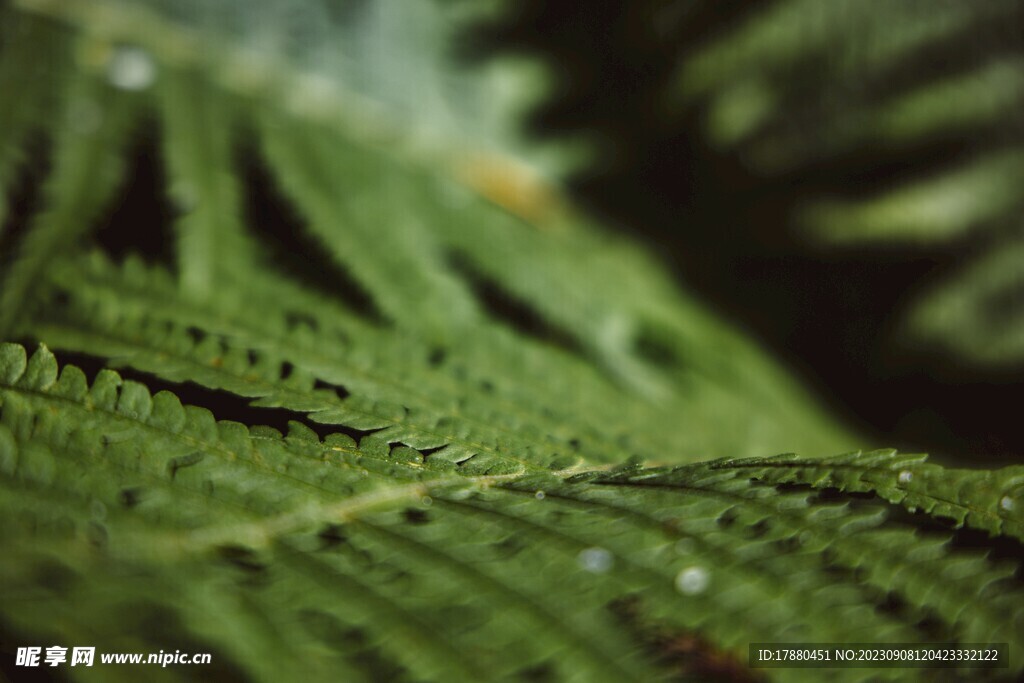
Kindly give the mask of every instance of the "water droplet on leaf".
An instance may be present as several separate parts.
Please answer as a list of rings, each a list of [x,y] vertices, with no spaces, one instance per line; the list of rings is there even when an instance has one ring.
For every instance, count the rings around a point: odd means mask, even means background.
[[[107,64],[107,79],[113,86],[123,90],[134,91],[141,91],[152,85],[156,76],[156,66],[151,56],[145,51],[136,47],[121,47],[114,52]]]
[[[535,494],[535,498],[539,500],[541,500],[545,499],[546,495],[544,491],[542,490],[538,490]]]
[[[581,568],[592,573],[606,573],[611,569],[614,561],[613,555],[608,550],[598,547],[592,547],[581,551],[578,555],[577,560]]]
[[[1000,506],[1003,510],[1008,511],[1012,511],[1015,507],[1015,503],[1013,499],[1009,496],[1004,496],[1000,501]]]
[[[899,473],[897,480],[899,484],[904,485],[908,484],[912,481],[913,473],[907,470],[904,470]]]
[[[684,569],[677,575],[675,583],[677,590],[686,595],[694,595],[703,592],[707,587],[709,580],[708,572],[702,568],[697,566],[693,566]]]

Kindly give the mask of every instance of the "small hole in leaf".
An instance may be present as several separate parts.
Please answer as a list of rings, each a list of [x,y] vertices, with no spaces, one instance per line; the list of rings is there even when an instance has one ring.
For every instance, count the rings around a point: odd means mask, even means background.
[[[426,511],[414,508],[408,508],[402,512],[405,521],[411,524],[418,525],[427,524],[430,520],[430,516]]]
[[[557,680],[555,670],[551,663],[544,662],[539,664],[520,670],[517,675],[520,680],[532,683],[548,683]]]
[[[194,344],[199,344],[209,335],[203,330],[194,326],[189,326],[184,329],[186,334]]]
[[[443,348],[437,347],[432,349],[428,356],[428,364],[434,368],[440,367],[445,361],[447,354]]]
[[[348,538],[344,531],[344,526],[337,524],[329,524],[319,532],[318,537],[321,542],[321,549],[328,549],[335,548],[348,542]]]
[[[142,489],[135,487],[122,489],[119,494],[119,500],[122,505],[127,508],[132,508],[139,504],[141,499]]]

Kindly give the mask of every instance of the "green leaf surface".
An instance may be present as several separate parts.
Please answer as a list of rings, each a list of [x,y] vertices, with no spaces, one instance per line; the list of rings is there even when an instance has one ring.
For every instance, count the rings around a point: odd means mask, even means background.
[[[268,681],[648,681],[701,678],[709,661],[746,676],[749,642],[1010,642],[1008,670],[951,672],[967,681],[1021,674],[1024,614],[1018,563],[988,548],[1018,549],[1022,538],[1020,466],[988,471],[945,468],[887,450],[825,458],[859,443],[779,363],[675,283],[654,255],[586,219],[560,193],[490,147],[469,150],[471,104],[490,88],[452,97],[441,67],[399,58],[375,61],[359,30],[443,41],[447,11],[429,2],[407,15],[423,26],[404,26],[394,8],[338,18],[317,1],[295,9],[248,4],[23,0],[3,12],[28,28],[0,46],[0,85],[24,91],[25,105],[0,98],[0,189],[12,186],[25,136],[38,135],[53,147],[51,165],[1,276],[0,343],[0,627],[16,646],[92,644],[102,652],[210,652],[201,674],[213,679]],[[125,159],[136,146],[153,159],[162,194],[131,236],[110,217],[125,196]],[[789,47],[753,30],[735,66],[790,60]],[[312,37],[343,34],[354,42],[338,49],[353,62],[319,73],[309,67],[325,57]],[[930,679],[927,670],[835,669],[836,681]],[[63,55],[50,83],[34,83],[18,68],[41,52]],[[138,667],[61,669],[73,680],[138,680]],[[414,72],[423,115],[402,108],[411,75],[380,83],[400,64]],[[146,680],[190,680],[196,667],[149,667]],[[820,681],[821,669],[772,669],[771,681]],[[946,14],[915,30],[916,40],[942,34]],[[441,42],[401,49],[437,57]],[[756,459],[788,448],[807,455]],[[31,114],[52,98],[59,113]],[[756,86],[732,101],[758,100]],[[971,528],[988,534],[971,548]]]
[[[90,386],[74,365],[60,370],[45,347],[27,359],[21,346],[3,345],[0,388],[4,499],[5,517],[4,591],[31,591],[44,609],[24,612],[5,599],[5,615],[27,631],[68,638],[74,631],[49,618],[70,595],[91,607],[91,637],[125,643],[117,609],[168,612],[180,626],[257,679],[273,674],[267,660],[290,661],[297,671],[321,677],[337,655],[355,668],[361,660],[327,648],[295,661],[287,639],[275,639],[255,658],[247,641],[262,623],[305,623],[307,628],[360,632],[366,648],[417,678],[470,678],[486,670],[501,679],[544,663],[565,680],[648,680],[658,675],[643,659],[611,605],[638,598],[645,619],[682,632],[699,630],[740,659],[746,642],[765,640],[923,640],[915,623],[926,614],[938,619],[947,637],[979,642],[1022,631],[1019,589],[1006,593],[1012,566],[948,547],[945,536],[890,519],[882,499],[837,503],[800,490],[783,491],[751,479],[748,462],[718,462],[667,469],[495,475],[433,466],[412,448],[374,451],[338,435],[322,440],[297,422],[287,435],[214,419],[210,413],[103,370]],[[833,463],[889,470],[920,466],[918,460],[881,452]],[[877,612],[874,601],[894,590],[906,604],[898,613]],[[39,593],[54,570],[69,576],[62,594]],[[974,491],[962,489],[952,504],[980,507]],[[225,631],[201,625],[214,615],[234,625]],[[1015,479],[1002,473],[974,473],[1011,487]],[[782,680],[801,680],[805,671],[780,671]],[[933,478],[962,476],[932,465]],[[118,600],[103,597],[117,585]],[[856,671],[838,671],[855,681]]]

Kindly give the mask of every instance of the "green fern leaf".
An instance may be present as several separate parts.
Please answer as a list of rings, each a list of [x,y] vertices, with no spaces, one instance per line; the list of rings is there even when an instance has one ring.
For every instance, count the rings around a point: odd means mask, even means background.
[[[913,511],[922,510],[928,514],[951,518],[959,526],[965,525],[987,531],[993,535],[1004,534],[1024,540],[1024,527],[1020,499],[1024,478],[1024,467],[1012,466],[992,471],[963,470],[949,469],[925,463],[926,455],[899,455],[894,451],[887,451],[859,452],[832,458],[817,460],[788,456],[725,461],[715,466],[728,469],[739,468],[758,480],[780,484],[805,484],[818,488],[836,488],[851,492],[874,493],[890,502],[899,504]]]
[[[264,618],[274,623],[296,619],[364,631],[371,651],[421,677],[453,676],[467,680],[485,670],[501,676],[547,660],[565,680],[648,680],[656,674],[637,658],[606,604],[632,594],[645,602],[644,619],[683,631],[699,629],[739,657],[744,643],[763,639],[918,640],[913,623],[927,614],[939,618],[947,635],[980,642],[1020,631],[1024,613],[1018,598],[1007,599],[1005,582],[1014,567],[946,548],[945,537],[886,520],[885,502],[836,505],[799,490],[784,491],[751,481],[745,468],[714,463],[673,469],[565,474],[476,474],[428,467],[416,450],[364,448],[337,434],[323,441],[297,422],[287,435],[214,420],[211,414],[103,370],[91,385],[73,365],[61,369],[45,347],[28,359],[20,346],[0,346],[3,464],[8,510],[31,514],[32,526],[6,515],[6,585],[32,586],[47,580],[39,561],[75,576],[67,590],[94,610],[92,636],[123,644],[126,640],[111,612],[138,601],[139,609],[171,613],[189,630],[217,610],[235,625],[227,631],[196,630],[230,660],[257,678],[274,670],[265,661],[279,656],[312,675],[330,659],[297,662],[280,639],[256,658],[247,643]],[[7,613],[27,632],[53,634],[49,610]],[[906,612],[886,616],[873,607],[880,594],[895,590],[907,601]],[[454,630],[438,622],[455,613],[461,626]],[[122,598],[108,605],[104,596],[115,584]],[[219,585],[222,593],[211,605],[209,589]],[[97,574],[97,561],[119,570]],[[60,594],[43,599],[45,604],[67,600]]]
[[[45,49],[64,56],[53,84],[19,86],[19,68],[37,49],[18,38],[0,51],[0,83],[24,89],[31,102],[60,99],[63,113],[33,119],[0,102],[0,187],[9,188],[26,135],[45,135],[55,150],[42,205],[16,233],[0,301],[0,351],[0,619],[17,643],[95,644],[102,652],[208,651],[208,676],[247,680],[458,681],[496,680],[641,681],[703,675],[706,659],[746,674],[749,642],[1010,643],[1010,675],[1023,670],[1024,601],[1014,562],[963,546],[963,526],[981,529],[1011,545],[1021,539],[1018,466],[989,472],[948,469],[889,451],[825,458],[856,440],[759,348],[678,288],[649,254],[593,225],[549,188],[535,193],[492,148],[476,157],[446,135],[443,78],[423,67],[428,143],[401,132],[408,113],[388,119],[389,88],[303,70],[302,48],[251,54],[232,8],[195,3],[21,0],[9,13],[48,38]],[[126,147],[148,120],[156,123],[176,246],[173,265],[91,243],[91,231],[122,194]],[[296,213],[299,237],[283,248],[245,217],[249,179],[239,171],[239,154],[263,155],[273,190]],[[836,680],[906,679],[907,669],[835,669]],[[285,267],[293,247],[300,262],[335,269],[320,279]],[[773,681],[818,680],[820,670],[771,669]],[[133,676],[108,667],[67,670],[73,678]],[[310,3],[304,31],[330,20],[326,5]],[[812,456],[723,460],[796,447]],[[150,668],[168,681],[187,678],[196,668]],[[444,10],[425,2],[416,17],[443,24]],[[695,656],[677,658],[679,642],[700,643]],[[511,176],[496,187],[492,164]],[[383,9],[370,24],[397,19]]]

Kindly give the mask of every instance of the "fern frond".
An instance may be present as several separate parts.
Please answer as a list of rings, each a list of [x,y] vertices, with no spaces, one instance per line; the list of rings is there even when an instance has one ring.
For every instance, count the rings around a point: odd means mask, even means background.
[[[1013,148],[987,154],[967,165],[870,199],[857,201],[822,201],[808,205],[800,219],[819,232],[821,239],[836,245],[880,242],[929,243],[961,238],[970,231],[998,219],[1021,204],[1019,181],[1024,173],[1024,150]]]
[[[16,96],[20,106],[0,108],[0,236],[2,236],[7,220],[9,192],[20,167],[25,145],[30,137],[48,117],[48,112],[53,108],[52,92],[56,83],[60,83],[67,70],[68,55],[66,42],[54,38],[56,29],[37,17],[23,15],[3,7],[0,12],[0,92],[10,97]]]
[[[1004,588],[997,582],[1012,575],[1016,568],[1009,564],[999,569],[991,569],[981,556],[959,558],[944,571],[933,564],[933,560],[945,553],[944,541],[930,541],[892,529],[879,529],[877,533],[861,535],[848,547],[844,536],[865,521],[839,516],[834,527],[828,520],[820,537],[821,549],[837,557],[840,564],[860,569],[862,580],[881,589],[896,588],[908,603],[927,611],[936,610],[944,619],[955,622],[962,619],[961,625],[982,641],[991,639],[999,629],[981,625],[988,619],[970,613],[975,608],[996,610],[989,614],[993,623],[1021,623],[1024,613],[1014,605],[998,606],[974,602],[978,595],[994,595]],[[677,488],[699,494],[728,499],[750,481],[746,467],[724,465],[713,463],[662,473],[625,473],[598,480],[633,486]],[[793,519],[801,520],[788,527],[791,508],[784,497],[760,496],[749,502],[742,493],[734,499],[763,510],[749,522],[755,523],[766,517],[770,526],[781,525],[796,534],[809,523],[799,511]],[[939,515],[947,515],[948,511],[933,505],[925,511]],[[876,461],[892,458],[892,452],[872,454]],[[956,472],[947,474],[934,465],[940,475],[955,479]],[[1016,479],[1004,475],[1004,485],[1011,485]],[[991,478],[998,478],[998,474],[974,473],[979,477],[989,474]],[[778,477],[784,483],[793,483],[786,477]],[[704,478],[714,484],[706,486]]]
[[[635,656],[624,626],[607,606],[630,595],[640,598],[646,619],[686,631],[699,628],[739,656],[744,643],[760,639],[923,640],[914,624],[924,615],[940,620],[945,637],[984,640],[1021,631],[1020,600],[1006,593],[1005,579],[1013,568],[945,547],[945,537],[887,520],[884,501],[835,504],[797,490],[784,491],[751,481],[745,469],[708,464],[667,470],[493,476],[434,469],[413,448],[366,449],[337,434],[322,441],[298,422],[287,435],[215,420],[208,411],[182,405],[167,391],[151,396],[144,386],[103,370],[90,385],[73,365],[60,369],[45,347],[28,359],[20,346],[0,346],[0,457],[5,511],[32,510],[30,528],[5,514],[5,586],[20,585],[48,603],[69,598],[90,608],[92,629],[121,628],[121,621],[101,618],[115,609],[171,614],[178,628],[205,639],[232,664],[259,678],[278,669],[265,661],[280,656],[296,672],[320,676],[335,661],[356,674],[364,658],[327,639],[298,659],[289,654],[289,639],[258,634],[269,623],[292,623],[312,634],[360,631],[367,650],[418,678],[504,676],[543,665],[561,680],[649,680],[658,674]],[[4,612],[25,630],[64,638],[80,625],[40,620],[4,601]],[[74,573],[62,597],[43,597],[36,587],[55,571]],[[879,613],[873,605],[888,590],[907,602],[907,612]],[[779,680],[813,680],[804,670],[782,670]],[[839,679],[860,680],[857,670],[840,670]],[[113,642],[126,642],[124,633],[102,633]],[[217,619],[231,619],[231,629],[216,629]],[[120,598],[112,604],[106,595],[115,585]],[[522,567],[535,567],[524,582]]]
[[[40,15],[65,63],[60,91],[65,113],[34,122],[0,111],[11,135],[0,142],[0,187],[10,183],[10,151],[37,129],[54,142],[54,165],[0,294],[0,337],[41,343],[31,357],[21,344],[0,344],[0,623],[17,638],[139,652],[176,647],[215,654],[211,677],[257,680],[475,681],[479,680],[648,681],[671,677],[672,641],[694,641],[742,671],[750,642],[1010,642],[1012,673],[1023,669],[1024,600],[1015,564],[971,548],[942,519],[993,533],[992,548],[1020,540],[1019,467],[993,472],[946,469],[887,452],[817,459],[716,460],[796,447],[813,455],[850,448],[853,439],[771,358],[673,283],[665,269],[641,249],[592,225],[555,194],[536,189],[467,141],[406,123],[416,112],[388,117],[388,83],[362,85],[302,69],[287,46],[254,54],[243,30],[210,17],[226,6],[208,3],[18,0],[16,15]],[[177,242],[175,263],[160,265],[99,250],[73,253],[118,193],[125,146],[142,116],[157,123]],[[238,150],[263,156],[267,180],[313,240],[310,247],[260,240],[266,225],[247,226]],[[280,262],[292,246],[341,272],[301,279]],[[444,119],[443,78],[425,66],[423,106]],[[833,670],[838,681],[905,677],[906,671]],[[773,681],[817,680],[817,670],[778,669]],[[366,293],[374,311],[349,303],[337,280]],[[0,59],[0,83],[13,74],[8,61],[33,52],[24,45]],[[79,354],[80,364],[59,366],[50,348]],[[102,104],[88,131],[72,115]],[[418,18],[439,17],[423,2]],[[372,21],[398,18],[389,7]]]
[[[1021,497],[1024,492],[1024,466],[1011,466],[991,471],[952,469],[925,463],[926,455],[897,454],[894,450],[880,450],[822,459],[800,458],[792,455],[724,461],[714,464],[716,468],[742,470],[754,479],[777,484],[805,484],[819,489],[834,488],[849,492],[872,493],[915,512],[919,510],[931,515],[950,518],[958,525],[981,529],[995,535],[1008,535],[1024,541],[1024,513]]]
[[[465,283],[451,276],[450,257],[463,258],[511,297],[525,302],[556,330],[564,331],[621,382],[653,399],[663,400],[675,391],[662,370],[636,358],[636,348],[650,329],[668,345],[688,383],[708,381],[710,393],[720,394],[740,377],[747,389],[735,399],[760,403],[756,410],[772,410],[783,393],[794,408],[774,417],[787,422],[790,415],[810,416],[819,410],[800,388],[756,349],[690,297],[682,296],[660,266],[633,245],[611,237],[573,212],[557,212],[533,225],[473,192],[488,186],[475,177],[484,171],[471,161],[480,156],[480,149],[465,149],[458,139],[418,136],[412,139],[376,105],[332,82],[305,78],[279,63],[266,64],[243,51],[231,50],[231,41],[220,36],[205,39],[202,29],[169,21],[144,6],[125,9],[120,2],[95,0],[73,7],[45,0],[21,0],[29,9],[58,18],[106,41],[129,40],[142,46],[170,68],[205,74],[205,84],[193,84],[209,100],[241,95],[260,112],[252,127],[261,137],[262,147],[282,166],[277,180],[297,203],[309,227],[356,277],[387,316],[401,324],[423,315],[440,318],[424,323],[439,342],[449,343],[454,335],[442,314],[470,323],[478,306],[465,295]],[[392,233],[388,249],[375,249],[371,257],[358,257],[364,240],[351,241],[357,230]],[[373,214],[403,203],[416,203],[420,218],[372,219]],[[360,202],[345,177],[388,192],[385,196],[368,195]],[[833,426],[818,427],[828,442],[838,438]],[[440,305],[408,305],[429,294]],[[828,452],[831,447],[812,445],[809,452]],[[687,366],[697,358],[702,368],[695,373]],[[219,205],[227,220],[233,206]],[[208,50],[193,49],[198,44],[219,46]],[[122,23],[108,19],[124,14]]]
[[[244,268],[253,262],[252,248],[244,234],[240,219],[241,205],[239,182],[235,176],[232,156],[235,132],[229,98],[209,98],[195,74],[169,70],[161,78],[159,86],[160,118],[165,127],[163,150],[170,176],[168,191],[180,215],[175,223],[178,239],[178,268],[183,289],[195,297],[208,296],[211,291],[224,286],[226,277],[239,282],[244,276]]]
[[[499,329],[482,328],[466,332],[448,352],[461,362],[434,365],[435,346],[365,324],[349,317],[333,319],[313,309],[304,312],[317,322],[318,334],[286,323],[298,301],[263,298],[258,317],[250,314],[244,303],[230,311],[180,298],[169,278],[134,265],[116,268],[99,258],[50,269],[56,296],[66,304],[50,303],[47,314],[25,328],[54,346],[107,357],[176,382],[186,380],[259,398],[258,406],[283,406],[311,413],[315,421],[364,429],[387,429],[378,436],[410,439],[419,448],[451,447],[433,457],[461,461],[476,453],[501,460],[509,457],[545,466],[575,462],[581,457],[592,462],[608,462],[631,455],[651,461],[690,459],[712,452],[750,452],[776,431],[781,441],[786,431],[763,405],[745,409],[745,427],[726,431],[706,428],[736,410],[733,397],[694,378],[676,400],[639,401],[603,376],[601,371],[558,349],[511,336]],[[350,398],[312,401],[306,390],[316,379],[345,389]],[[659,426],[673,422],[689,435],[684,444]],[[807,438],[808,449],[819,450],[825,441]],[[294,369],[290,381],[282,381],[284,364]],[[341,340],[328,347],[318,342],[324,337]],[[555,386],[548,386],[553,375],[566,378]],[[764,421],[755,419],[755,410],[766,410]],[[250,350],[260,356],[256,365],[248,358]],[[198,343],[185,330],[195,326]],[[581,412],[568,415],[566,404]],[[550,387],[539,395],[537,386]]]
[[[1012,360],[1024,354],[1024,316],[1015,313],[1016,299],[1022,283],[1020,264],[1024,258],[1024,243],[1018,240],[1004,244],[980,256],[946,280],[933,286],[928,297],[910,313],[906,322],[907,329],[940,348],[951,350],[996,367],[1012,365]]]
[[[633,436],[631,448],[652,458],[673,444],[653,431],[655,421],[668,419],[667,411],[625,400],[620,391],[591,369],[564,354],[537,348],[530,353],[497,334],[478,334],[476,348],[487,348],[469,375],[449,365],[433,368],[432,346],[392,336],[365,326],[347,325],[339,330],[345,341],[330,350],[301,330],[287,330],[282,311],[275,331],[266,330],[273,307],[263,306],[262,328],[243,315],[214,326],[216,312],[195,304],[175,318],[174,293],[146,276],[136,283],[114,278],[108,288],[95,276],[59,290],[74,306],[41,321],[31,329],[59,347],[103,355],[174,381],[188,380],[260,399],[255,405],[284,407],[309,413],[314,421],[378,431],[377,438],[403,441],[420,448],[448,447],[430,458],[460,461],[475,455],[474,467],[494,458],[564,467],[583,458],[605,463],[623,448],[627,426],[651,423],[650,433]],[[571,384],[540,395],[533,389],[554,371],[573,376]],[[142,297],[136,313],[120,304],[115,314],[110,308],[113,293],[122,301],[129,290]],[[560,404],[593,405],[593,419],[573,419]],[[314,378],[343,388],[351,395],[344,399],[332,391],[310,392]],[[204,340],[196,342],[183,328],[189,322],[202,325]],[[504,368],[520,368],[519,376],[503,372]],[[103,265],[96,274],[114,275]],[[285,380],[283,366],[293,368]],[[679,452],[696,452],[691,444]],[[476,394],[474,402],[462,398]]]
[[[694,108],[704,112],[704,132],[718,148],[765,182],[787,184],[838,172],[839,182],[814,183],[794,198],[795,206],[780,228],[810,241],[816,253],[851,254],[888,247],[896,254],[949,254],[956,267],[924,275],[910,294],[898,328],[901,335],[992,369],[1015,366],[1024,358],[1019,269],[1024,131],[1018,113],[1024,101],[1023,50],[1018,36],[1005,28],[1020,24],[1020,5],[1004,0],[968,6],[878,2],[834,2],[823,5],[803,0],[786,0],[770,7],[756,8],[680,61],[666,100],[679,118]],[[867,158],[875,160],[870,176],[858,170]],[[967,238],[978,248],[962,248]]]
[[[130,133],[135,103],[126,95],[119,94],[106,84],[86,76],[68,80],[54,138],[54,170],[42,191],[45,209],[35,215],[31,228],[6,269],[0,294],[0,337],[8,336],[22,313],[44,268],[53,256],[75,244],[93,225],[99,214],[113,198],[120,184],[123,164],[121,147]]]
[[[475,318],[476,306],[464,284],[451,275],[440,246],[422,218],[400,210],[411,203],[428,207],[399,167],[388,167],[382,155],[358,150],[326,128],[297,129],[282,121],[267,121],[262,124],[261,135],[266,156],[297,205],[309,219],[308,227],[368,290],[387,319],[400,325],[413,324],[425,329],[429,335],[443,341]]]

